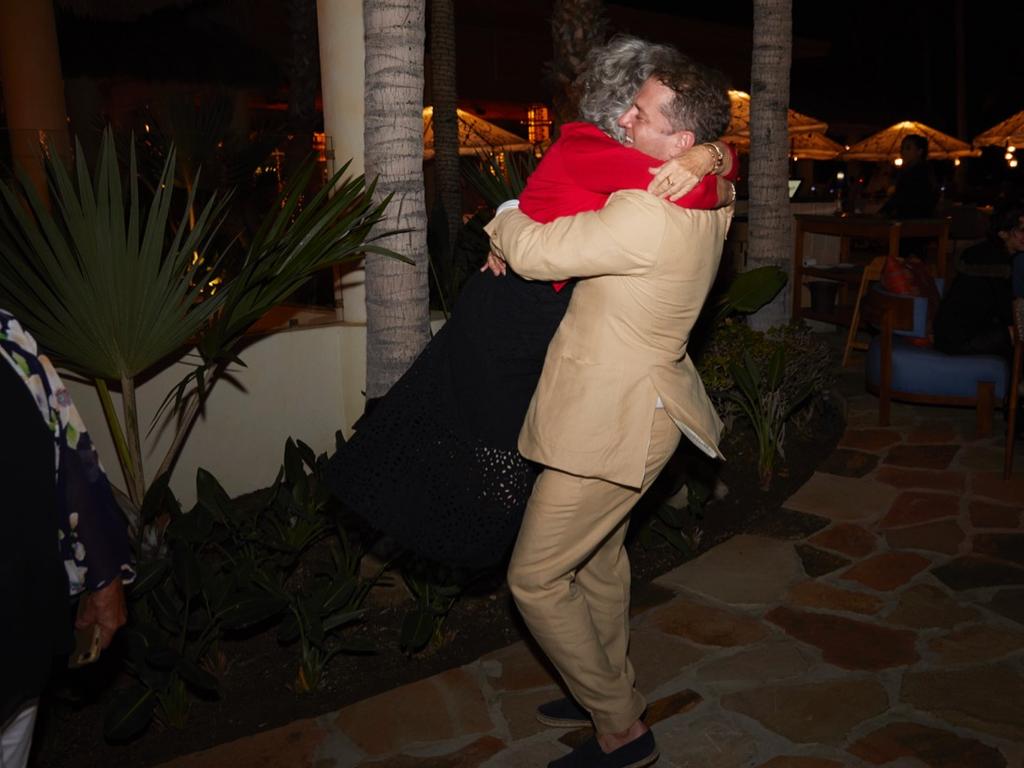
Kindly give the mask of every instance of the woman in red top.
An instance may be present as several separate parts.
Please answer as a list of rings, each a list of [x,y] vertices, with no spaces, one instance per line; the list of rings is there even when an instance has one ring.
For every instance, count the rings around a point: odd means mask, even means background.
[[[546,349],[568,305],[573,285],[530,282],[510,273],[502,278],[484,270],[468,280],[445,326],[430,342],[410,369],[359,423],[357,433],[329,462],[327,481],[344,506],[396,540],[400,546],[436,561],[479,568],[500,561],[513,543],[537,470],[517,453],[516,440],[541,371]],[[631,38],[617,38],[593,54],[584,77],[581,113],[593,122],[568,123],[531,176],[520,198],[520,209],[540,222],[601,207],[612,192],[627,188],[647,188],[687,208],[713,208],[734,196],[727,181],[720,196],[718,178],[707,171],[732,172],[734,154],[725,145],[697,146],[665,165],[611,137],[622,132],[617,123],[667,48]],[[700,140],[714,139],[725,125],[699,125],[695,133]],[[729,99],[723,84],[721,98]]]

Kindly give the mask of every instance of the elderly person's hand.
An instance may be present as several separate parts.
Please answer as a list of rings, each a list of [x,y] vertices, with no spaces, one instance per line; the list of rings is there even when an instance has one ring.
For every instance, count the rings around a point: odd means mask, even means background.
[[[506,262],[498,256],[492,252],[489,252],[486,261],[479,271],[483,272],[489,269],[494,276],[503,276],[506,274],[507,266]]]
[[[98,591],[85,593],[81,598],[83,605],[75,622],[76,629],[82,629],[94,624],[100,628],[101,647],[105,649],[109,646],[117,630],[127,622],[127,614],[125,596],[122,581],[119,576]]]
[[[649,168],[654,177],[646,190],[650,193],[674,202],[690,191],[708,174],[726,172],[732,165],[728,147],[717,142],[695,145],[685,150],[678,156],[657,167]],[[723,204],[729,204],[724,199]]]

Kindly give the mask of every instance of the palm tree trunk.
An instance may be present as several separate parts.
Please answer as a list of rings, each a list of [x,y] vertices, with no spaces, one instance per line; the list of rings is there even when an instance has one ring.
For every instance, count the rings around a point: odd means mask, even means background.
[[[435,156],[433,161],[437,193],[434,206],[440,206],[438,219],[445,221],[447,237],[443,239],[442,253],[436,254],[441,264],[435,264],[436,272],[449,278],[443,281],[441,294],[447,299],[453,299],[452,292],[454,288],[452,256],[461,225],[462,199],[459,158],[458,120],[457,116],[455,30],[453,0],[432,0],[430,49],[431,53],[431,81]]]
[[[792,221],[788,198],[789,152],[787,117],[792,40],[792,0],[754,0],[751,87],[751,152],[749,174],[749,257],[752,268],[774,265],[790,272],[793,248]],[[774,300],[749,318],[751,326],[761,330],[788,322],[789,290],[783,290]]]
[[[411,364],[429,338],[429,330],[425,200],[422,170],[423,51],[425,31],[425,0],[364,0],[365,66],[365,168],[368,179],[378,178],[376,197],[393,196],[380,230],[406,230],[384,238],[378,243],[411,258],[413,265],[375,254],[366,255],[367,363],[367,399],[381,397]]]
[[[572,85],[584,66],[586,57],[592,48],[603,43],[607,26],[603,0],[555,0],[552,6],[552,16],[553,60],[550,65],[548,74],[551,81],[554,121],[557,125],[577,119],[579,114],[578,105],[579,95]]]

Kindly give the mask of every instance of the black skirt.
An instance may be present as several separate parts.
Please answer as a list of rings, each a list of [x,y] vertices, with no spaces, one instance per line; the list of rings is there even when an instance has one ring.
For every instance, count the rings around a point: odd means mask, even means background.
[[[550,283],[529,282],[510,273],[500,278],[486,272],[474,275],[465,286],[447,323],[434,337],[407,372],[358,424],[355,435],[327,464],[327,482],[344,507],[416,554],[441,563],[474,568],[485,567],[501,561],[514,542],[538,468],[521,457],[516,449],[517,437],[542,369],[547,347],[567,308],[573,284],[556,293]]]

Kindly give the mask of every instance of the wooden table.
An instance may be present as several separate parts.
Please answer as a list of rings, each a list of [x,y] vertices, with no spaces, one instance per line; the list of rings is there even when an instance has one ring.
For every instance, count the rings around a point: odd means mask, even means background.
[[[794,320],[805,318],[846,325],[850,324],[853,313],[850,292],[855,292],[861,281],[864,264],[876,255],[898,256],[900,240],[906,238],[934,238],[938,241],[935,269],[937,276],[947,277],[948,219],[917,219],[900,221],[874,216],[811,214],[796,214],[795,241],[792,275],[792,316]],[[803,281],[807,276],[835,281],[840,284],[839,299],[833,312],[814,312],[803,306]],[[804,265],[804,238],[805,234],[820,234],[840,237],[839,264],[832,266]],[[854,238],[879,241],[883,244],[880,251],[866,254],[859,264],[851,255],[851,242]]]

